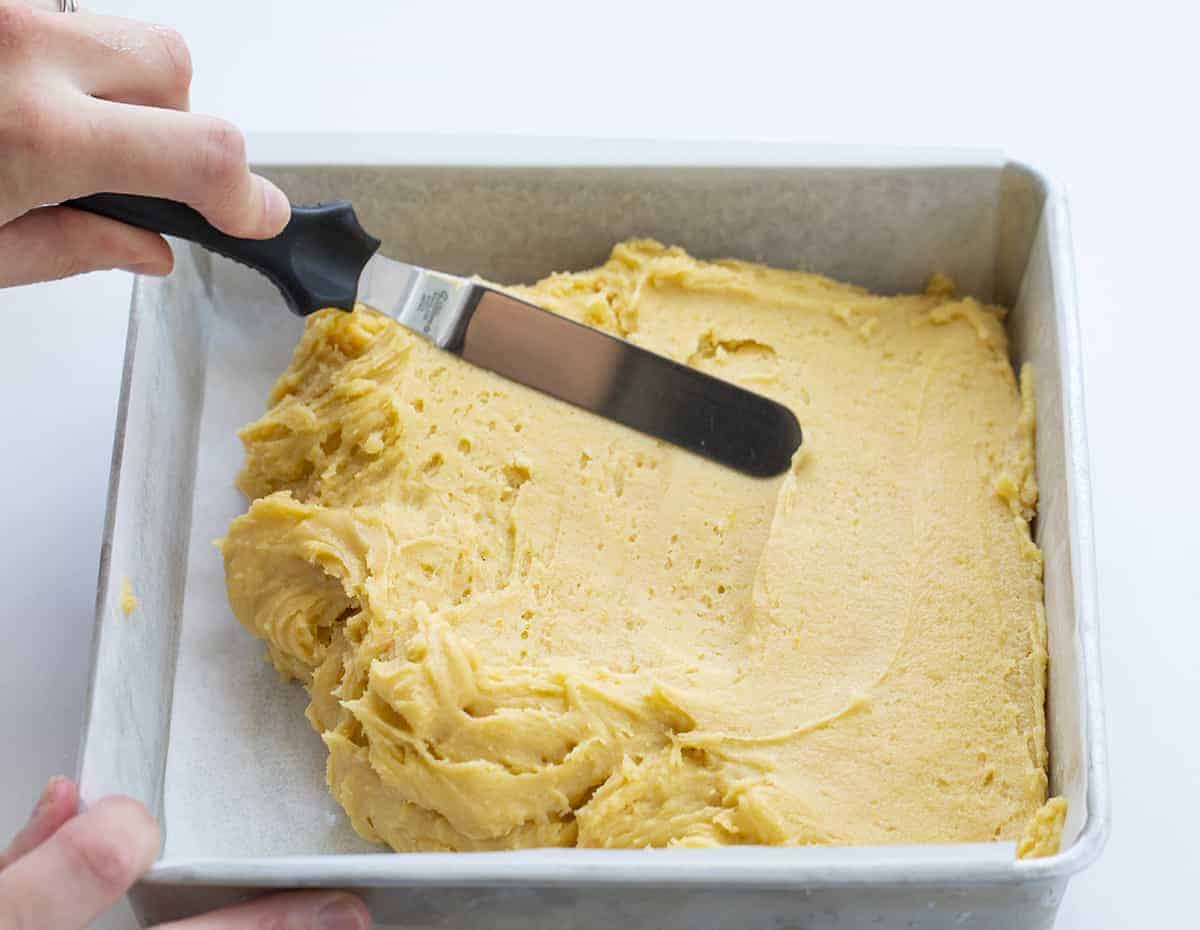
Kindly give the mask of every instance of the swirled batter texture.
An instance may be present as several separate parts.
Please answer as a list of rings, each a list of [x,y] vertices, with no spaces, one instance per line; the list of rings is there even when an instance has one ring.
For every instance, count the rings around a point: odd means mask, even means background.
[[[1013,376],[1000,309],[957,297],[943,278],[921,295],[884,297],[821,277],[736,261],[702,262],[651,241],[620,244],[602,267],[511,290],[550,309],[779,400],[797,411],[806,439],[787,476],[762,481],[737,474],[465,364],[368,309],[314,314],[262,417],[241,431],[247,455],[238,483],[252,502],[222,541],[231,606],[280,671],[309,689],[309,718],[328,748],[328,785],[363,836],[401,850],[478,850],[550,845],[858,844],[1015,839],[1047,796],[1044,690],[1047,657],[1039,551],[1028,531],[1036,502],[1031,375]]]

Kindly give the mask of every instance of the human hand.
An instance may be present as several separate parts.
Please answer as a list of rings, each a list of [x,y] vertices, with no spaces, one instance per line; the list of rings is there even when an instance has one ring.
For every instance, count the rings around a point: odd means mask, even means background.
[[[217,118],[186,113],[192,72],[189,52],[181,37],[170,29],[88,12],[59,13],[57,0],[0,0],[0,287],[58,278],[88,271],[118,267],[156,276],[168,273],[173,265],[170,249],[160,235],[62,206],[41,206],[101,191],[159,196],[189,203],[223,231],[240,237],[267,238],[280,232],[291,216],[288,201],[278,187],[248,171],[243,136],[235,126]]]
[[[0,855],[0,930],[79,930],[117,901],[153,861],[159,848],[158,827],[143,806],[130,798],[110,797],[77,814],[79,799],[77,787],[66,778],[51,779],[26,825]],[[310,891],[277,894],[245,904],[157,927],[161,930],[371,930],[371,919],[360,899],[338,892]]]

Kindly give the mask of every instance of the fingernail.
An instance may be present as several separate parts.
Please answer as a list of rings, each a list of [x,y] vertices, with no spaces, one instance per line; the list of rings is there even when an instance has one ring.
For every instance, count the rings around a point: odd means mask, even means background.
[[[365,925],[362,918],[362,907],[358,901],[348,896],[343,895],[334,899],[321,907],[316,916],[315,930],[365,930]]]
[[[52,804],[58,791],[60,785],[66,781],[65,776],[56,775],[49,780],[43,790],[31,814],[30,820],[36,819],[46,808]]]
[[[282,231],[291,218],[291,205],[285,194],[271,182],[263,178],[259,178],[263,199],[263,231],[272,237]]]
[[[53,799],[57,776],[55,776],[48,781],[38,799],[31,813],[31,819],[35,819]]]

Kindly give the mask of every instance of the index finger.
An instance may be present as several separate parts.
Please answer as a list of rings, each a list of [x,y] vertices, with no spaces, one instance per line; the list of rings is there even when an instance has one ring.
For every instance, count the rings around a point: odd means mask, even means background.
[[[118,900],[133,882],[152,864],[159,846],[159,829],[144,807],[131,799],[115,797],[105,799],[59,828],[50,838],[0,872],[0,913],[11,921],[0,925],[17,927],[23,930],[66,930],[83,927]]]
[[[224,233],[247,238],[266,238],[278,234],[290,219],[291,207],[285,195],[274,184],[248,170],[244,137],[237,127],[221,119],[166,109],[139,106],[84,97],[68,106],[56,100],[53,108],[61,118],[56,122],[47,120],[39,156],[60,169],[56,184],[63,193],[58,199],[101,192],[151,195],[189,203]]]

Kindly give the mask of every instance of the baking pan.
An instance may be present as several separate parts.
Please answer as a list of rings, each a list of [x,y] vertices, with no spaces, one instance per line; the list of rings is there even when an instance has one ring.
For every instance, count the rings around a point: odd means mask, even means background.
[[[1047,716],[1053,792],[1070,800],[1062,852],[1044,860],[1016,861],[1012,842],[898,847],[680,850],[534,850],[498,853],[392,854],[360,841],[322,784],[324,749],[301,715],[306,699],[298,685],[282,685],[226,605],[221,560],[211,543],[245,504],[231,484],[242,453],[233,429],[261,413],[269,385],[287,362],[301,328],[268,284],[249,270],[180,245],[172,277],[135,280],[99,581],[92,678],[81,760],[84,799],[120,792],[144,800],[165,826],[161,857],[131,895],[136,913],[147,923],[181,917],[275,887],[352,887],[364,894],[381,927],[605,928],[910,927],[1033,930],[1050,927],[1068,878],[1100,854],[1109,824],[1099,671],[1090,494],[1074,283],[1066,206],[1061,192],[1035,170],[997,154],[567,140],[311,136],[253,140],[265,170],[298,201],[349,198],[392,256],[448,271],[515,283],[601,263],[613,243],[638,234],[681,245],[700,257],[732,256],[817,271],[886,293],[918,290],[931,270],[947,272],[970,295],[1008,305],[1013,362],[1033,361],[1037,375],[1039,512],[1034,535],[1043,550],[1050,661]],[[140,606],[127,617],[118,604],[124,579],[131,581]]]

